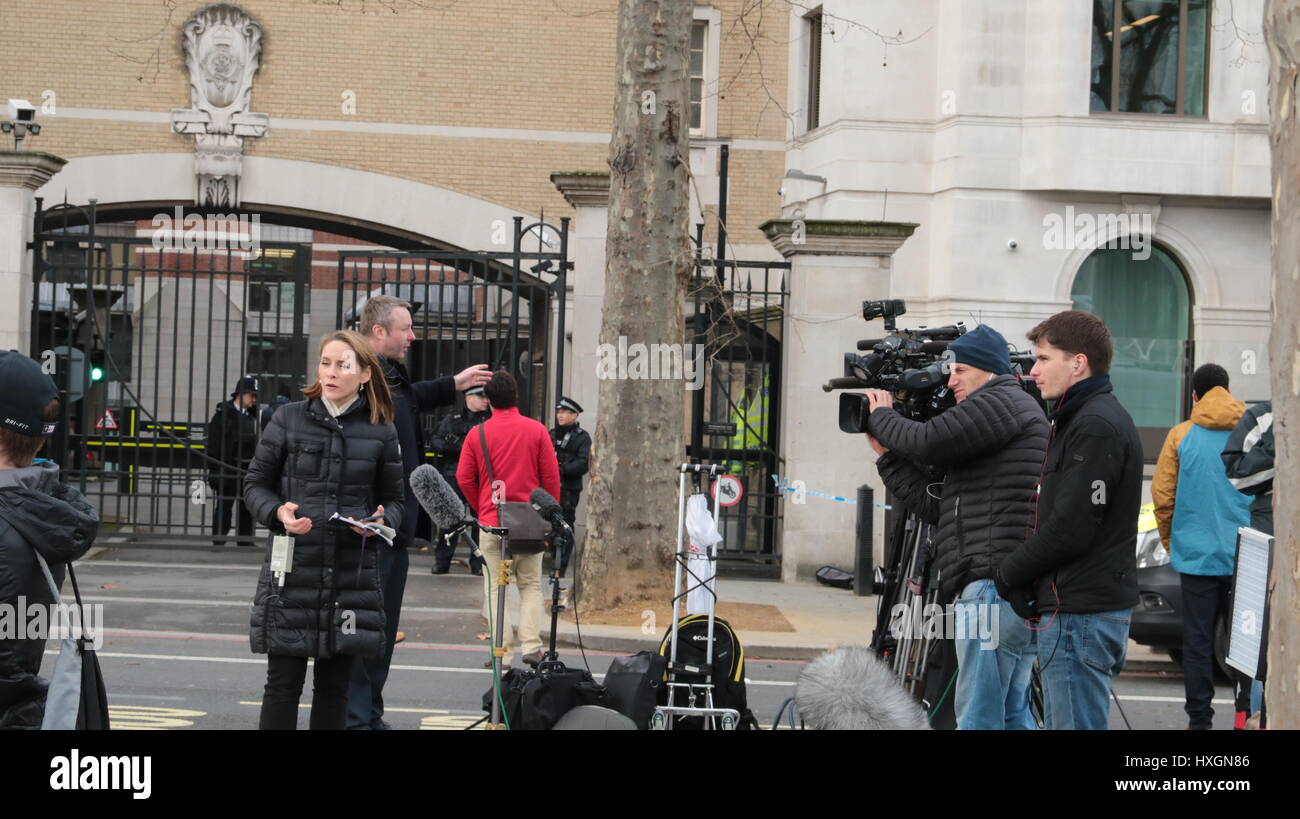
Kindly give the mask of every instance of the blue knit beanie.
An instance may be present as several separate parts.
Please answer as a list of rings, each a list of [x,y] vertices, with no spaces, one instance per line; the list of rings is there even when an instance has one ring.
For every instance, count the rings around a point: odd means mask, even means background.
[[[948,349],[952,351],[957,363],[963,363],[998,375],[1011,373],[1011,366],[1006,339],[998,332],[987,325],[982,324],[951,342]]]

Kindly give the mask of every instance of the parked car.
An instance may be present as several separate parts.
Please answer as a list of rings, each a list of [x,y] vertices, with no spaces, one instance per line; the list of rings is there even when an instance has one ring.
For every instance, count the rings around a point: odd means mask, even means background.
[[[1167,651],[1173,660],[1181,664],[1183,631],[1181,586],[1179,575],[1172,567],[1169,554],[1160,540],[1153,504],[1147,504],[1141,507],[1138,523],[1138,537],[1136,550],[1139,602],[1133,613],[1130,628],[1130,638],[1139,644]],[[1228,677],[1228,667],[1225,660],[1228,636],[1227,625],[1228,614],[1224,612],[1216,623],[1214,645],[1216,665],[1223,676]]]

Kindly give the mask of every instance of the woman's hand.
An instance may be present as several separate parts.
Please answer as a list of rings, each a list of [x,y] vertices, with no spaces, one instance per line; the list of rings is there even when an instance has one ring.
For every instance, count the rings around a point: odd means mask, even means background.
[[[383,504],[378,506],[375,512],[366,522],[373,522],[384,526],[385,522],[382,516],[384,511]],[[356,533],[364,537],[372,533],[355,526],[351,529]]]
[[[299,518],[294,514],[299,507],[297,503],[287,502],[277,509],[277,518],[283,525],[287,533],[295,535],[305,534],[311,530],[312,522],[310,518]]]

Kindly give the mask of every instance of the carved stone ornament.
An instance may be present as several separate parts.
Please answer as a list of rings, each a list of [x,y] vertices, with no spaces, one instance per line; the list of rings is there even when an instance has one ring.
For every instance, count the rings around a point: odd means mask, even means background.
[[[194,135],[196,140],[196,204],[209,207],[238,207],[244,137],[264,137],[270,124],[268,115],[249,112],[253,78],[260,65],[262,29],[246,12],[233,4],[217,3],[201,8],[182,27],[185,62],[190,76],[191,108],[172,110],[173,132]]]

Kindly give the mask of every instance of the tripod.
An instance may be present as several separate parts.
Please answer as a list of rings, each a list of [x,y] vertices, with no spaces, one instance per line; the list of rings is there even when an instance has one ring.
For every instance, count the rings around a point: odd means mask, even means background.
[[[909,512],[897,520],[890,541],[891,548],[884,572],[878,572],[874,590],[879,596],[877,623],[870,646],[883,658],[887,659],[906,690],[914,696],[924,691],[926,664],[935,639],[930,629],[917,629],[913,627],[938,602],[939,594],[934,558],[933,527]]]

